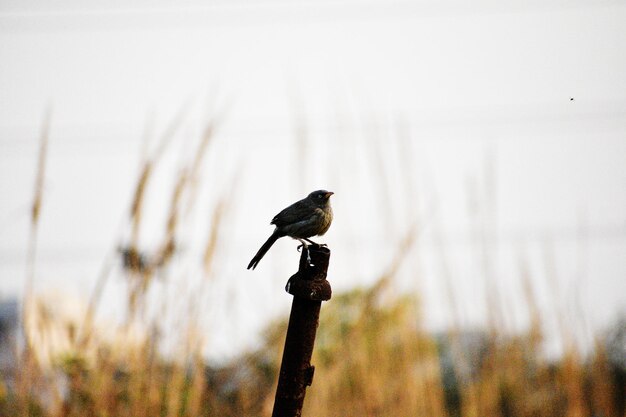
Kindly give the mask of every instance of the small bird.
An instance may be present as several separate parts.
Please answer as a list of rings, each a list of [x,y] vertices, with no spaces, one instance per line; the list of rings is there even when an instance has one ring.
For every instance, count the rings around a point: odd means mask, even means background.
[[[275,230],[254,256],[246,269],[254,269],[266,253],[279,238],[286,236],[299,240],[306,247],[306,241],[314,245],[318,245],[307,238],[318,235],[320,236],[326,233],[330,226],[333,218],[333,215],[329,199],[334,193],[326,190],[318,190],[311,193],[305,198],[296,202],[283,210],[274,217],[270,223],[276,226]]]

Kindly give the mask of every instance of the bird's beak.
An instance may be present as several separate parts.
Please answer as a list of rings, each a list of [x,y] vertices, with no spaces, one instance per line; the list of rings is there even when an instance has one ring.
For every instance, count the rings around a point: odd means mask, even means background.
[[[325,194],[325,198],[327,199],[332,195],[335,193],[333,192],[328,192]]]

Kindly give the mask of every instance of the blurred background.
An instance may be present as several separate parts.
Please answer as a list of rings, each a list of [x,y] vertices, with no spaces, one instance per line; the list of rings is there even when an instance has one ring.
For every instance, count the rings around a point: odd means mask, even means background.
[[[569,380],[586,387],[604,376],[584,367],[599,358],[598,342],[618,333],[616,345],[625,351],[626,278],[626,6],[620,1],[455,1],[330,1],[326,2],[228,1],[42,2],[37,0],[0,3],[0,318],[5,333],[32,352],[22,356],[28,376],[13,375],[2,392],[20,400],[20,386],[45,390],[42,408],[55,415],[89,415],[72,394],[103,386],[75,381],[76,363],[103,371],[102,345],[154,350],[167,361],[184,358],[183,376],[193,382],[199,362],[215,367],[197,391],[216,395],[214,415],[261,415],[274,393],[255,393],[255,401],[240,399],[247,379],[229,367],[243,356],[257,368],[257,353],[280,348],[284,334],[268,332],[288,314],[291,298],[282,288],[298,267],[297,241],[280,239],[254,272],[244,267],[272,231],[269,221],[278,211],[316,189],[331,189],[335,221],[321,241],[332,249],[329,279],[336,295],[328,304],[327,329],[376,294],[379,316],[369,311],[373,333],[361,333],[367,346],[387,328],[399,328],[410,346],[432,343],[439,359],[441,397],[395,410],[367,385],[351,394],[369,404],[330,391],[316,394],[315,383],[323,384],[323,369],[310,389],[317,405],[340,397],[348,409],[311,415],[407,415],[417,409],[424,415],[537,415],[492,410],[480,389],[460,377],[458,356],[453,354],[458,386],[474,388],[451,395],[444,367],[451,339],[463,352],[469,340],[530,342],[533,359],[560,362]],[[601,401],[582,391],[563,389],[570,408],[547,410],[545,415],[621,415],[611,395],[622,392],[619,384]],[[499,344],[485,344],[480,352],[511,363]],[[335,360],[331,334],[317,346]],[[365,373],[382,353],[366,349]],[[418,359],[410,354],[398,366],[413,369]],[[128,399],[129,415],[140,415]],[[65,376],[51,379],[50,368]],[[194,407],[176,408],[182,416]]]

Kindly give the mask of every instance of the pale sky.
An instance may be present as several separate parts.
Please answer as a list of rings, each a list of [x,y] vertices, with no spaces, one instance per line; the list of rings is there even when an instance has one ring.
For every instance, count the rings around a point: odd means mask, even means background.
[[[295,266],[280,260],[296,258],[295,243],[284,238],[252,274],[244,266],[273,229],[267,223],[279,210],[317,188],[334,190],[335,223],[324,239],[333,249],[330,279],[337,291],[371,283],[392,259],[395,246],[411,221],[423,229],[398,286],[422,292],[427,324],[438,329],[450,322],[441,267],[445,263],[467,326],[479,325],[485,313],[484,286],[497,285],[518,306],[520,259],[525,259],[548,317],[558,308],[575,324],[580,310],[593,327],[607,325],[626,305],[626,24],[626,6],[617,1],[473,2],[471,7],[456,1],[382,2],[214,2],[204,7],[201,2],[79,2],[3,1],[0,12],[0,296],[22,294],[29,208],[33,188],[39,130],[47,107],[52,109],[50,149],[39,241],[36,289],[82,297],[90,293],[106,252],[126,236],[122,223],[137,175],[145,126],[152,120],[157,135],[187,102],[186,118],[152,185],[143,240],[148,248],[160,236],[172,181],[183,157],[188,156],[207,112],[224,110],[225,117],[210,150],[200,186],[204,192],[184,231],[186,254],[191,260],[206,236],[211,206],[238,179],[210,297],[232,300],[227,307],[212,307],[211,314],[229,316],[230,326],[212,328],[216,353],[228,353],[228,344],[249,343],[248,328],[260,329],[267,319],[284,313],[290,299],[281,289]],[[114,313],[123,286],[117,270],[107,290],[103,314]],[[304,123],[310,138],[302,160],[293,134],[299,121]],[[494,283],[485,277],[481,261],[480,230],[484,230]],[[167,287],[195,267],[181,255],[180,265]]]

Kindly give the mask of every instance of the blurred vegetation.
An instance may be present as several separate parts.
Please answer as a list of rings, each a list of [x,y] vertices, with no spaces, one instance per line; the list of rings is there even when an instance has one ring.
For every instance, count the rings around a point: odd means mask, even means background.
[[[311,416],[555,417],[624,417],[625,374],[623,337],[626,323],[616,325],[616,344],[598,338],[593,350],[585,355],[569,345],[561,357],[547,361],[542,350],[542,321],[529,298],[530,326],[525,332],[513,335],[494,327],[486,331],[467,332],[455,328],[444,334],[433,334],[424,328],[420,301],[415,295],[397,296],[389,289],[400,264],[407,255],[413,233],[401,243],[391,267],[370,288],[360,288],[336,295],[323,306],[312,363],[316,368],[313,384],[308,390],[303,415]],[[138,246],[146,185],[160,157],[180,123],[180,115],[176,117],[161,138],[156,152],[143,161],[127,221],[131,239],[119,246],[112,259],[119,257],[128,280],[128,322],[116,331],[116,338],[103,338],[93,316],[110,268],[104,266],[82,323],[78,324],[54,313],[54,309],[27,292],[24,302],[23,327],[24,344],[17,350],[14,369],[0,376],[0,417],[33,416],[60,417],[73,416],[164,417],[203,416],[271,416],[286,322],[269,325],[259,349],[244,353],[228,364],[207,364],[203,358],[201,336],[194,332],[192,322],[175,355],[162,355],[159,331],[138,334],[132,326],[134,317],[141,315],[145,295],[156,275],[171,262],[182,217],[193,198],[201,161],[214,132],[214,123],[208,123],[192,160],[182,168],[171,192],[170,211],[158,252],[149,256]],[[31,274],[34,269],[36,230],[44,200],[42,194],[49,122],[45,123],[32,213]],[[226,196],[216,204],[203,255],[204,274],[209,274],[218,242],[221,217],[229,200]],[[67,342],[63,350],[45,351],[46,342],[57,337]]]
[[[511,336],[478,332],[454,333],[435,335],[424,330],[419,319],[419,303],[414,297],[401,297],[385,301],[385,281],[381,280],[372,288],[358,289],[336,296],[323,307],[312,363],[316,366],[314,383],[308,390],[303,414],[314,416],[506,416],[624,416],[625,370],[607,357],[606,344],[598,342],[594,351],[584,359],[575,349],[568,350],[559,360],[546,361],[541,353],[539,329],[530,329],[527,333]],[[263,347],[235,362],[234,368],[229,368],[230,377],[245,375],[243,379],[230,379],[238,389],[220,397],[225,402],[217,415],[270,415],[286,323],[278,323],[268,330]]]
[[[537,328],[513,337],[480,332],[434,335],[421,328],[418,300],[411,297],[387,299],[384,283],[338,295],[323,306],[312,364],[316,367],[314,383],[308,390],[303,415],[320,416],[508,416],[624,416],[625,371],[608,358],[607,344],[598,342],[594,351],[584,358],[573,348],[557,360],[546,361],[541,354],[541,338]],[[167,360],[158,354],[158,338],[148,338],[131,349],[104,345],[97,347],[95,356],[89,358],[81,350],[69,350],[55,359],[52,368],[41,369],[27,350],[22,353],[15,375],[4,375],[0,391],[0,416],[259,416],[271,414],[286,322],[280,322],[269,327],[261,347],[225,365],[211,366],[205,364],[199,351],[189,350],[176,361]]]

